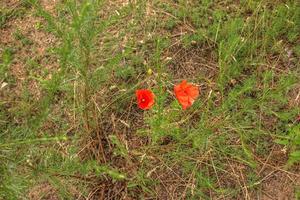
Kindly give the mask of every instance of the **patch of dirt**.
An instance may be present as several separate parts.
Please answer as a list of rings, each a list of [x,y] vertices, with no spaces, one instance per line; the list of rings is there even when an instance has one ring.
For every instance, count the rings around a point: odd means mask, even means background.
[[[161,184],[157,185],[156,184],[155,190],[157,194],[157,197],[161,199],[181,199],[186,197],[186,193],[192,188],[194,187],[194,182],[193,175],[192,173],[190,177],[184,177],[181,173],[181,169],[177,167],[170,167],[161,165],[161,163],[157,163],[159,164],[146,174],[149,175],[154,180],[159,180]]]
[[[195,44],[188,48],[186,48],[180,45],[175,45],[169,49],[165,56],[167,60],[170,60],[170,62],[168,70],[172,75],[175,79],[193,79],[199,77],[204,77],[208,79],[213,78],[216,74],[218,69],[215,56],[213,54],[212,50],[209,46],[199,45],[195,43]]]
[[[256,193],[253,192],[251,196],[252,196],[251,199],[272,200],[290,200],[295,199],[295,191],[298,186],[299,189],[300,183],[300,179],[299,170],[296,171],[295,174],[288,173],[283,171],[275,170],[266,170],[263,174],[264,178],[263,182],[258,189]]]
[[[28,12],[33,14],[27,14],[24,16],[13,19],[8,21],[4,29],[0,30],[1,39],[0,37],[1,52],[3,49],[1,48],[12,48],[14,53],[13,56],[14,58],[10,67],[10,73],[15,77],[16,83],[15,87],[13,89],[17,96],[20,96],[24,87],[27,87],[34,97],[40,98],[41,93],[38,82],[33,79],[29,79],[29,73],[31,73],[27,62],[30,59],[35,61],[40,66],[42,66],[42,70],[46,69],[50,71],[50,72],[58,68],[57,59],[48,55],[47,50],[49,47],[54,46],[57,41],[55,37],[51,34],[37,27],[41,24],[45,25],[46,23],[42,18],[34,16],[34,12],[31,8]],[[38,74],[31,74],[38,77],[39,72],[36,70],[33,72]],[[27,40],[25,45],[22,40]],[[28,85],[23,83],[28,80]],[[51,7],[55,6],[55,4],[51,4]]]
[[[30,189],[29,193],[28,191],[28,196],[29,200],[41,200],[39,199],[46,200],[60,200],[60,198],[58,197],[56,189],[55,189],[50,185],[47,183],[43,183],[41,184],[36,186]]]
[[[56,6],[57,5],[62,1],[60,0],[41,0],[39,1],[42,7],[48,12],[52,14],[55,14],[55,10]]]
[[[3,8],[5,8],[8,7],[6,8],[13,7],[19,4],[21,2],[18,0],[2,0],[0,3],[0,7]]]

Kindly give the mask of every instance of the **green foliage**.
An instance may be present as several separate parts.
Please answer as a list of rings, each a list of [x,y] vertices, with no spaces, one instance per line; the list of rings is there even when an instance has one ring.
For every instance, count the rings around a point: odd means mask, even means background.
[[[287,163],[286,167],[289,168],[300,161],[300,125],[298,124],[293,126],[288,130],[288,132],[287,137],[284,139],[278,139],[274,141],[277,143],[283,145],[287,148],[289,149],[289,159]]]
[[[295,199],[298,200],[300,199],[300,191],[298,187],[296,189],[295,195]]]
[[[9,48],[7,48],[3,50],[1,58],[0,69],[0,79],[3,80],[7,79],[9,75],[9,67],[13,59],[13,49]]]
[[[117,180],[122,180],[126,178],[126,176],[118,171],[109,166],[102,165],[98,165],[98,164],[92,161],[88,163],[86,169],[88,169],[87,173],[88,172],[94,170],[96,175],[99,176],[103,176],[101,175],[105,174],[109,175],[112,179]]]
[[[114,135],[110,135],[110,139],[113,145],[114,144],[115,146],[114,151],[115,155],[124,156],[122,157],[128,158],[128,152],[126,148],[122,142],[117,138],[118,137]]]
[[[46,182],[59,193],[61,199],[74,199],[73,188],[79,191],[83,198],[88,198],[90,183],[84,180],[92,176],[95,180],[111,180],[112,184],[121,182],[128,194],[139,199],[158,198],[156,189],[166,188],[165,175],[185,184],[182,199],[210,199],[210,195],[235,199],[241,198],[241,190],[261,187],[258,159],[270,154],[270,146],[279,145],[288,152],[289,157],[286,163],[286,171],[300,162],[300,126],[295,120],[300,111],[294,94],[299,82],[299,41],[300,24],[299,5],[293,1],[275,3],[250,1],[233,2],[197,1],[136,1],[120,6],[109,1],[91,0],[78,0],[62,1],[57,4],[53,14],[47,12],[37,0],[26,0],[16,9],[0,9],[0,28],[5,27],[8,21],[33,11],[46,21],[35,24],[36,31],[44,31],[54,36],[57,41],[55,45],[47,48],[45,57],[34,56],[24,59],[26,63],[21,62],[18,52],[20,48],[36,48],[34,41],[18,29],[13,32],[14,43],[1,49],[0,72],[0,94],[0,199],[22,199],[32,187]],[[201,95],[191,108],[183,111],[173,95],[173,86],[183,78],[201,85]],[[151,110],[143,111],[135,109],[134,91],[138,88],[150,88],[155,94],[155,105]],[[23,82],[14,82],[11,67],[15,60],[24,65]],[[105,164],[98,161],[99,152],[91,152],[104,140],[105,155],[109,157]],[[143,141],[143,145],[126,144],[114,133]],[[58,69],[45,68],[44,64],[52,65],[48,56],[57,61]],[[243,173],[244,177],[242,189],[233,173]],[[209,53],[194,55],[199,49]],[[180,59],[185,53],[190,60]],[[208,71],[209,76],[203,75],[202,71]],[[236,164],[242,172],[235,171]],[[104,138],[93,138],[97,134]],[[37,86],[37,90],[32,89],[32,85]],[[172,65],[179,68],[171,69]]]
[[[9,199],[16,199],[22,197],[31,186],[44,182],[47,182],[55,188],[63,199],[72,199],[73,195],[69,188],[78,180],[67,181],[61,178],[57,178],[55,174],[62,174],[63,176],[70,177],[77,173],[83,173],[84,177],[93,172],[99,176],[109,176],[115,180],[125,179],[125,175],[119,172],[108,165],[104,166],[90,163],[82,165],[82,161],[76,157],[79,141],[74,137],[70,138],[70,148],[77,147],[67,157],[63,156],[61,151],[56,151],[56,145],[50,145],[54,143],[68,142],[65,135],[60,136],[61,132],[66,132],[70,125],[65,126],[66,121],[63,116],[58,116],[53,111],[54,106],[58,106],[63,110],[71,98],[62,100],[60,97],[72,93],[69,89],[70,82],[67,79],[78,79],[78,81],[82,82],[88,87],[95,84],[95,79],[101,79],[100,82],[104,83],[108,76],[101,77],[102,75],[98,73],[98,77],[94,76],[93,61],[91,58],[95,52],[95,40],[104,28],[104,23],[98,23],[98,17],[97,13],[100,8],[101,1],[90,1],[78,2],[74,1],[70,1],[65,4],[65,15],[60,18],[55,17],[43,9],[37,1],[28,1],[36,10],[38,15],[46,19],[47,23],[46,29],[57,36],[60,41],[58,46],[53,49],[53,53],[58,57],[60,69],[52,73],[50,78],[47,77],[47,72],[43,71],[39,74],[34,70],[42,70],[38,62],[32,59],[27,62],[29,69],[32,74],[31,78],[38,82],[43,96],[39,99],[33,98],[31,93],[28,89],[22,90],[23,96],[19,98],[20,103],[16,105],[8,110],[3,106],[3,117],[1,111],[1,119],[11,118],[18,119],[18,124],[8,123],[1,127],[4,131],[0,141],[1,171],[0,198]],[[13,58],[13,51],[8,48],[2,52],[1,67],[1,81],[7,78],[10,64]],[[14,34],[15,39],[21,42],[21,45],[28,46],[34,44],[18,30]],[[48,134],[44,127],[53,121],[61,121],[57,124],[58,130],[50,131],[49,137],[40,137],[40,134]],[[23,150],[18,152],[18,156],[13,154],[23,145]],[[104,74],[110,74],[111,70]],[[76,73],[80,75],[79,80]],[[87,102],[80,102],[81,105]],[[7,159],[11,157],[15,160]],[[27,177],[22,176],[22,172]],[[89,78],[93,75],[94,79]],[[45,143],[51,143],[46,146]]]

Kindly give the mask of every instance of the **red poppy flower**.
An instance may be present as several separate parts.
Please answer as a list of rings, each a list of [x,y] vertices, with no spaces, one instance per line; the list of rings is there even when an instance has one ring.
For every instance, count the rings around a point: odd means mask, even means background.
[[[177,99],[182,106],[182,107],[184,110],[191,106],[199,95],[199,89],[198,87],[188,83],[186,82],[188,81],[184,80],[179,84],[174,87],[174,89],[175,95]]]
[[[155,97],[153,93],[152,92],[152,91],[146,89],[142,89],[140,90],[136,90],[136,94],[138,106],[139,108],[145,110],[149,109],[153,106],[154,102],[154,97]]]

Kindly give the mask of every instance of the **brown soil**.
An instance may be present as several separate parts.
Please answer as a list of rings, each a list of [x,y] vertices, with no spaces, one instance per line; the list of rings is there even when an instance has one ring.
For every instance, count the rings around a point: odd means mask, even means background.
[[[297,174],[290,174],[283,171],[271,170],[267,170],[263,173],[265,180],[255,195],[254,191],[251,196],[253,197],[250,199],[272,200],[291,200],[295,199],[295,189],[300,186],[300,180],[299,171],[295,172]]]
[[[44,184],[37,185],[30,189],[30,190],[28,194],[28,198],[31,200],[41,200],[39,199],[46,200],[58,200],[60,199],[57,194],[57,191],[50,185],[46,183],[42,183]]]
[[[34,60],[41,66],[49,70],[50,72],[54,70],[58,67],[56,58],[51,56],[46,52],[48,48],[55,45],[56,41],[55,37],[51,34],[43,30],[37,28],[38,24],[45,24],[45,21],[41,18],[34,15],[34,10],[30,8],[26,8],[26,12],[24,16],[15,18],[9,19],[4,28],[0,30],[0,36],[1,34],[0,43],[1,48],[0,53],[5,48],[9,47],[13,49],[14,53],[13,57],[14,57],[13,61],[10,67],[10,72],[14,77],[17,83],[13,86],[10,86],[10,89],[16,93],[16,96],[20,96],[23,89],[27,88],[31,93],[34,96],[38,99],[41,95],[39,83],[35,80],[30,78],[28,85],[24,83],[26,78],[28,80],[29,67],[27,63],[29,59]],[[30,43],[26,44],[23,44],[22,41],[18,40],[16,34],[21,34]],[[11,2],[13,1],[9,1],[6,5],[16,5],[16,9],[21,6],[19,1]],[[38,76],[40,74],[34,74],[34,76]]]
[[[196,42],[193,46],[189,47],[184,47],[180,45],[175,45],[168,49],[168,51],[165,58],[170,60],[170,64],[168,64],[169,68],[169,73],[171,73],[175,79],[193,79],[201,77],[204,77],[208,79],[213,79],[218,69],[216,61],[216,56],[212,54],[212,47],[200,45],[202,46],[198,46]]]

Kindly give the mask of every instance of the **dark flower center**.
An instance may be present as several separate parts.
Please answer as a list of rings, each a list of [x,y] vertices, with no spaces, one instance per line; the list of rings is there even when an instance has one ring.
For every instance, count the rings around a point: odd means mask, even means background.
[[[186,95],[188,95],[188,94],[187,90],[185,90],[182,92]]]

